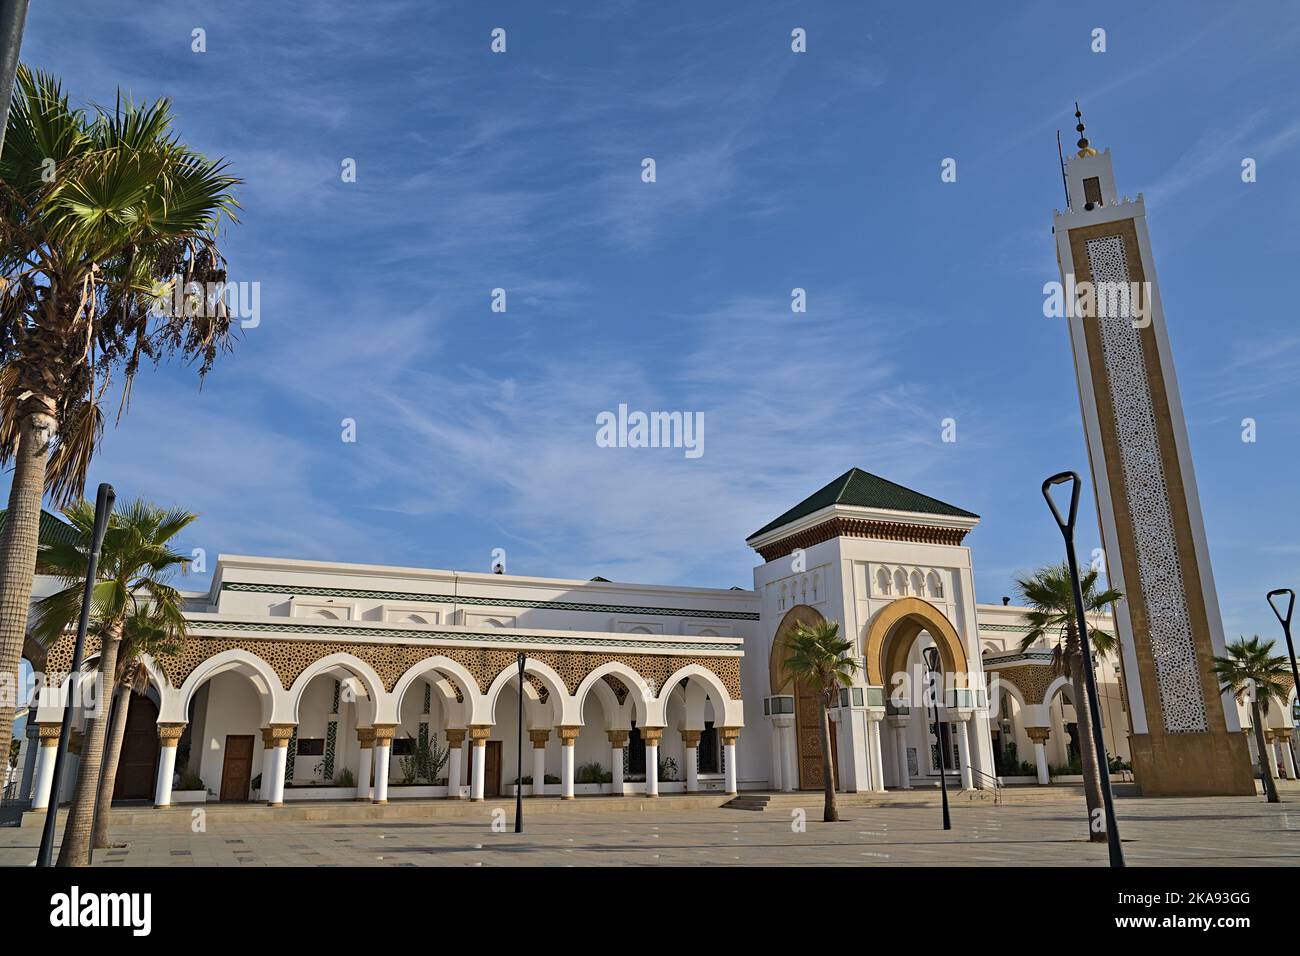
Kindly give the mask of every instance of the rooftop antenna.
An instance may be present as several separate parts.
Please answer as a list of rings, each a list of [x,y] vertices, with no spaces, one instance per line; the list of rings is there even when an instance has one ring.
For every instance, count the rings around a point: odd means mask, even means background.
[[[1061,142],[1060,132],[1059,128],[1056,135],[1058,148],[1058,155],[1060,164],[1063,186],[1065,191],[1066,203],[1067,208],[1071,207],[1070,196]]]

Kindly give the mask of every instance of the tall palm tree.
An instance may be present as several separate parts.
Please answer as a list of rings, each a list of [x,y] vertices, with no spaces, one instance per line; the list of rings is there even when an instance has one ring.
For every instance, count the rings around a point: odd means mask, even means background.
[[[144,694],[148,687],[148,676],[141,658],[176,653],[185,635],[184,618],[171,619],[163,609],[151,604],[136,606],[125,621],[119,649],[115,687],[94,818],[93,848],[97,849],[109,846],[108,820],[129,710],[133,697]]]
[[[103,427],[101,400],[112,383],[121,393],[118,416],[126,409],[137,369],[173,355],[196,363],[201,379],[231,342],[232,319],[221,305],[193,292],[192,283],[223,283],[226,267],[217,246],[218,225],[238,208],[231,189],[240,181],[227,173],[225,162],[211,160],[178,141],[168,100],[138,106],[120,96],[114,108],[74,109],[55,76],[19,69],[0,162],[0,465],[14,465],[6,521],[0,536],[0,678],[16,679],[29,614],[42,496],[48,491],[56,507],[79,498]],[[0,700],[0,753],[6,752],[12,732],[13,700]],[[172,301],[179,281],[184,308],[158,309]]]
[[[1261,774],[1268,803],[1278,803],[1280,799],[1267,756],[1267,744],[1264,732],[1265,718],[1269,711],[1271,701],[1275,700],[1283,707],[1289,694],[1286,680],[1290,677],[1289,660],[1285,655],[1270,655],[1274,643],[1264,644],[1259,636],[1247,639],[1243,636],[1227,645],[1227,656],[1214,656],[1214,669],[1222,691],[1231,691],[1238,701],[1249,699]]]
[[[1030,628],[1019,645],[1022,652],[1041,639],[1056,639],[1052,661],[1053,672],[1067,675],[1070,681],[1075,709],[1089,827],[1089,839],[1093,842],[1105,842],[1107,838],[1102,813],[1103,804],[1098,759],[1106,759],[1106,754],[1098,755],[1094,745],[1092,723],[1083,666],[1082,649],[1077,626],[1072,583],[1067,564],[1063,563],[1043,567],[1015,582],[1019,595],[1029,609],[1025,616]],[[1080,576],[1085,613],[1105,612],[1124,595],[1114,588],[1098,591],[1099,571],[1092,568]],[[1116,648],[1116,640],[1112,634],[1090,625],[1088,635],[1092,647],[1100,656],[1110,654]]]
[[[100,641],[98,672],[102,692],[83,741],[72,805],[57,862],[62,866],[90,865],[92,830],[110,713],[110,701],[118,673],[118,660],[128,620],[141,606],[150,608],[161,624],[176,633],[185,633],[180,594],[168,582],[174,572],[188,567],[188,556],[171,549],[170,541],[197,517],[183,510],[165,509],[139,500],[114,508],[103,540],[97,578],[92,594],[91,612]],[[63,513],[80,537],[76,543],[54,543],[40,547],[36,568],[42,573],[60,578],[66,586],[34,604],[33,635],[48,647],[69,631],[80,614],[85,568],[93,534],[95,504],[84,500],[66,507]]]
[[[834,782],[834,760],[830,748],[829,712],[841,687],[852,686],[858,665],[849,655],[853,648],[853,642],[840,636],[838,622],[821,621],[811,625],[801,621],[786,638],[784,666],[788,676],[810,688],[816,693],[820,707],[819,731],[823,774],[824,800],[824,822],[838,821]]]

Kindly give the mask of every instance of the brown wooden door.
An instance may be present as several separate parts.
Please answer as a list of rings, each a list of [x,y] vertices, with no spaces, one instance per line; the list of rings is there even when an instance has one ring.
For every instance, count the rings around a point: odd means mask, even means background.
[[[225,741],[224,758],[220,792],[220,801],[247,801],[249,792],[253,759],[254,735],[227,735]]]
[[[130,694],[126,725],[114,785],[113,800],[147,800],[153,797],[159,751],[158,732],[157,728],[158,708],[149,697]]]
[[[821,704],[816,694],[809,691],[802,682],[795,682],[796,714],[796,740],[798,748],[799,778],[799,788],[805,790],[823,790],[824,782],[820,736]],[[835,780],[835,787],[838,791],[840,777],[837,756],[837,734],[835,721],[830,721],[830,731],[829,744]]]
[[[484,793],[484,797],[499,797],[501,792],[502,741],[486,741]]]

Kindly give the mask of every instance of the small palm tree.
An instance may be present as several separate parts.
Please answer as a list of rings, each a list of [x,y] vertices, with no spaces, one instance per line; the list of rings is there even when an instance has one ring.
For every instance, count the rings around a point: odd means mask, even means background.
[[[167,582],[175,571],[187,568],[189,557],[171,549],[169,541],[197,518],[184,510],[170,510],[140,500],[114,508],[104,537],[90,612],[101,643],[97,670],[106,691],[85,735],[73,800],[57,864],[79,866],[90,864],[93,822],[109,721],[108,701],[119,677],[118,661],[128,622],[141,606],[148,607],[160,625],[175,635],[184,635],[185,623],[179,592]],[[64,588],[34,603],[33,637],[48,647],[64,635],[79,617],[87,558],[93,537],[95,504],[84,500],[65,508],[63,513],[77,533],[77,541],[42,545],[36,565],[41,573],[61,578]]]
[[[238,183],[222,161],[207,158],[178,140],[171,104],[165,99],[139,106],[120,94],[114,108],[75,109],[55,76],[19,68],[0,163],[0,464],[13,466],[6,524],[0,534],[0,673],[16,681],[30,607],[43,493],[58,507],[82,497],[88,467],[101,437],[105,417],[99,404],[114,378],[126,407],[138,369],[174,355],[195,363],[201,378],[232,341],[232,317],[214,301],[201,309],[192,284],[224,283],[227,271],[217,243],[219,226],[239,208],[232,191]],[[0,694],[0,753],[7,752],[12,728],[13,700]],[[177,283],[185,306],[160,314],[159,305],[176,298]]]
[[[839,636],[839,622],[823,621],[810,625],[801,621],[786,638],[784,668],[790,677],[816,692],[820,706],[819,730],[822,760],[824,795],[824,822],[838,821],[834,784],[834,759],[830,749],[829,711],[841,687],[852,686],[858,665],[848,654],[853,650],[853,642]]]
[[[144,694],[148,688],[148,675],[141,658],[176,654],[185,635],[183,617],[178,625],[155,605],[136,605],[124,625],[119,651],[111,721],[107,737],[94,819],[93,847],[97,849],[109,846],[108,820],[129,710],[133,697]]]
[[[1287,679],[1290,675],[1288,658],[1283,655],[1272,655],[1273,643],[1264,644],[1259,636],[1247,639],[1243,636],[1227,645],[1227,656],[1214,658],[1214,669],[1222,691],[1231,691],[1238,701],[1249,700],[1259,760],[1260,771],[1268,803],[1278,803],[1280,799],[1267,756],[1267,744],[1264,732],[1265,718],[1274,699],[1283,707],[1288,696]]]
[[[1093,740],[1093,731],[1083,667],[1082,648],[1078,632],[1072,582],[1067,564],[1063,563],[1044,567],[1016,581],[1016,589],[1029,609],[1025,616],[1029,629],[1019,647],[1023,651],[1040,640],[1056,638],[1052,661],[1053,672],[1067,675],[1071,684],[1079,734],[1079,746],[1089,824],[1089,839],[1093,842],[1106,842],[1104,825],[1099,830],[1094,822],[1103,819],[1100,811],[1103,805],[1098,759]],[[1105,612],[1124,595],[1114,588],[1098,591],[1099,571],[1091,569],[1080,575],[1085,613]],[[1116,648],[1116,639],[1112,634],[1090,625],[1088,635],[1092,648],[1100,655],[1107,655]]]

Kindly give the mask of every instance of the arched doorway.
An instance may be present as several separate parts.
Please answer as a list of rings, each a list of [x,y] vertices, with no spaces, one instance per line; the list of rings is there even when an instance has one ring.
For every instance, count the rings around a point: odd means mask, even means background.
[[[149,800],[153,798],[159,751],[157,720],[159,715],[157,704],[148,696],[136,696],[132,699],[127,718],[114,785],[113,800]]]
[[[769,660],[769,675],[772,694],[793,695],[795,704],[795,731],[798,784],[800,790],[823,790],[824,778],[820,738],[821,705],[816,692],[800,681],[793,680],[786,674],[784,664],[784,645],[787,637],[801,623],[811,625],[823,622],[825,618],[815,609],[806,605],[795,605],[783,617],[774,637]],[[839,790],[840,782],[836,726],[833,720],[830,724],[830,749],[835,778],[835,788]]]
[[[942,768],[948,775],[962,774],[964,786],[967,776],[983,766],[984,758],[973,763],[971,749],[982,746],[977,737],[972,745],[972,717],[976,703],[971,692],[972,678],[965,649],[955,627],[939,609],[922,599],[908,596],[894,600],[879,611],[867,626],[863,647],[868,684],[884,689],[890,712],[887,729],[893,741],[881,751],[891,786],[910,788],[917,779],[934,783]],[[935,721],[922,689],[924,685],[923,649],[932,645],[937,648],[945,681],[944,705]],[[988,733],[977,724],[973,734]]]

